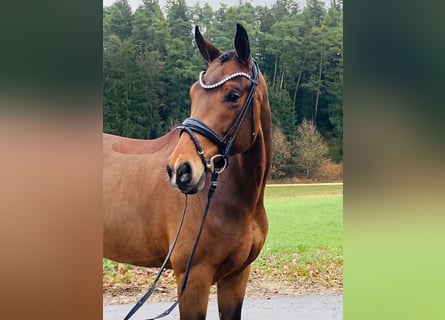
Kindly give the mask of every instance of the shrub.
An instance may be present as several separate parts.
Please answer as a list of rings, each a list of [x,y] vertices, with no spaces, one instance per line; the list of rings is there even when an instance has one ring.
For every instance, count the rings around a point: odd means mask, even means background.
[[[332,159],[327,159],[322,162],[315,176],[315,180],[322,182],[333,182],[342,181],[343,179],[343,164],[342,162],[338,164],[331,160]]]
[[[285,178],[291,166],[292,158],[291,149],[291,145],[284,134],[281,129],[277,127],[273,127],[272,133],[273,153],[273,161],[270,173],[269,178],[275,180],[279,180]]]
[[[323,161],[325,160],[328,153],[328,148],[321,135],[318,131],[314,123],[304,119],[302,123],[297,128],[297,137],[295,142],[296,150],[296,164],[298,168],[304,171],[309,179],[312,179]]]

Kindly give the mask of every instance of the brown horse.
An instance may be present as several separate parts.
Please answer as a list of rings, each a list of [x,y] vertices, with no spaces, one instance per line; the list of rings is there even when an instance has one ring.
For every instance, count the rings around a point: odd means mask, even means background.
[[[235,39],[235,51],[222,52],[202,36],[197,26],[195,32],[195,39],[202,56],[208,63],[208,69],[190,89],[191,101],[191,119],[186,120],[180,130],[174,129],[164,136],[155,140],[137,140],[104,134],[103,184],[104,218],[104,256],[117,261],[145,267],[160,267],[174,238],[186,200],[184,194],[188,194],[184,223],[175,248],[167,266],[174,269],[178,286],[178,295],[188,259],[198,231],[206,201],[211,172],[224,170],[220,176],[190,271],[187,286],[179,301],[180,319],[205,319],[211,284],[217,284],[217,296],[220,319],[240,319],[243,302],[251,264],[257,257],[265,242],[268,226],[263,200],[266,180],[272,160],[271,139],[271,116],[266,83],[250,54],[250,46],[246,30],[238,23]]]

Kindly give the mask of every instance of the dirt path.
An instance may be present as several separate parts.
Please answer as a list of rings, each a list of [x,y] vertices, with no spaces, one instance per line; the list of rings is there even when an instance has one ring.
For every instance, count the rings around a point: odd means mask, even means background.
[[[334,288],[328,289],[318,286],[311,287],[307,286],[303,287],[299,287],[296,285],[288,285],[277,282],[265,280],[260,282],[250,282],[246,291],[246,298],[255,299],[261,298],[266,299],[270,299],[277,296],[288,296],[295,297],[313,295],[341,295],[343,291],[339,288]],[[140,287],[136,287],[129,285],[125,285],[114,288],[108,288],[103,294],[103,305],[124,304],[134,303],[143,296],[148,289],[148,286]],[[149,301],[154,302],[163,302],[174,301],[176,298],[176,286],[171,286],[161,285],[156,288],[155,292]],[[216,290],[215,286],[212,286],[210,296],[210,300],[216,301]]]
[[[253,299],[270,299],[279,296],[289,296],[293,297],[313,295],[341,295],[343,291],[342,288],[342,278],[336,279],[337,278],[330,279],[329,286],[324,282],[320,282],[318,278],[313,278],[311,282],[307,278],[303,278],[298,281],[289,281],[284,278],[280,278],[276,275],[267,276],[258,274],[255,270],[251,273],[246,292],[246,298]],[[128,304],[135,303],[139,298],[143,296],[150,286],[157,269],[153,268],[148,268],[144,270],[140,269],[127,270],[122,274],[129,277],[125,284],[125,278],[120,279],[124,283],[118,283],[115,278],[109,281],[104,280],[103,285],[103,305],[124,304]],[[163,302],[174,301],[176,298],[176,285],[174,275],[172,270],[166,270],[159,281],[154,294],[150,298],[149,302]],[[216,301],[216,288],[212,285],[210,297],[210,300]],[[149,277],[147,273],[152,274]]]

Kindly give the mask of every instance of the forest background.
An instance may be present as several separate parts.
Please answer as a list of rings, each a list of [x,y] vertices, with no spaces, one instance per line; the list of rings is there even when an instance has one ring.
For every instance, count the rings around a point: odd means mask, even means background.
[[[189,87],[198,79],[199,72],[207,67],[194,42],[193,27],[198,25],[206,38],[211,40],[221,50],[232,50],[236,23],[241,23],[249,34],[252,56],[256,59],[268,85],[273,125],[274,161],[270,176],[271,180],[301,180],[301,178],[320,181],[342,180],[343,139],[343,0],[332,0],[328,6],[320,0],[308,0],[303,8],[294,0],[278,0],[271,7],[257,6],[241,2],[235,6],[222,5],[215,11],[209,4],[188,6],[184,0],[167,0],[165,8],[161,8],[158,0],[145,0],[133,13],[128,0],[118,0],[103,10],[103,54],[104,72],[103,110],[104,132],[135,138],[148,139],[159,137],[181,122],[189,115],[190,107]]]

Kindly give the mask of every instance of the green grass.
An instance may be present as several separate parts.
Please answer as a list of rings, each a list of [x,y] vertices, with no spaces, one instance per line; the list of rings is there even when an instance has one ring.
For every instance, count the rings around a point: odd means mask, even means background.
[[[328,186],[300,187],[268,187],[266,191],[265,204],[269,222],[269,231],[267,240],[264,247],[264,251],[274,254],[290,253],[297,252],[303,254],[308,258],[318,250],[327,251],[334,256],[342,255],[342,186]]]
[[[269,232],[262,252],[259,258],[255,261],[254,266],[261,273],[280,273],[284,265],[286,270],[283,276],[293,278],[309,277],[313,280],[317,278],[325,284],[334,279],[340,286],[342,282],[343,248],[343,186],[318,186],[266,187],[265,202],[269,223]]]
[[[343,196],[343,185],[298,185],[296,186],[267,186],[265,192],[265,202],[274,201],[278,199],[286,199],[308,197],[338,196]]]

